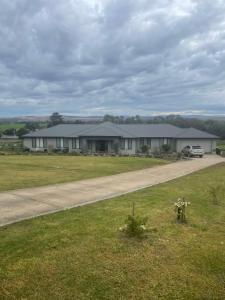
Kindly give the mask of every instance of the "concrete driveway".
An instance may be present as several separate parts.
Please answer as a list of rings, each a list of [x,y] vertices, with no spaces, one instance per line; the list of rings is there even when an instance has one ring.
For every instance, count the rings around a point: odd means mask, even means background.
[[[225,159],[221,157],[213,155],[209,155],[202,158],[197,158],[185,161],[180,161],[166,165],[135,171],[123,173],[116,175],[85,180],[36,188],[31,188],[16,190],[0,193],[0,226],[16,222],[21,220],[55,212],[66,209],[87,204],[121,195],[171,180],[191,173],[199,170],[225,161]]]

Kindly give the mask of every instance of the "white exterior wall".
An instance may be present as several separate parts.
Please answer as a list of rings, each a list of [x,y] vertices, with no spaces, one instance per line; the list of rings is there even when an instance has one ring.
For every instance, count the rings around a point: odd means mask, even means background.
[[[47,138],[47,146],[49,146],[53,148],[54,150],[56,147],[56,138]]]
[[[151,148],[150,150],[153,154],[153,152],[159,151],[162,144],[162,139],[158,139],[155,138],[151,139]]]
[[[184,147],[188,145],[195,145],[202,146],[204,149],[206,153],[210,153],[214,151],[216,147],[216,140],[208,139],[177,139],[177,143],[176,148],[177,152],[181,152]]]
[[[32,149],[32,139],[30,138],[24,138],[23,141],[23,146],[26,148]]]

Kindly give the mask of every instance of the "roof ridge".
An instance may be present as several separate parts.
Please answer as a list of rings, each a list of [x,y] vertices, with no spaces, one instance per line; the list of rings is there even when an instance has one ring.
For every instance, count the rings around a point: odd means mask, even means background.
[[[91,127],[92,126],[94,127],[92,128],[91,129],[95,128],[99,126],[99,124],[93,125],[95,124],[70,124],[73,125],[82,125],[87,126],[87,125]],[[90,128],[85,128],[87,129],[82,129],[81,131],[77,132],[76,136],[77,136],[81,133],[85,133],[86,131],[90,130]],[[70,137],[73,137],[74,134],[71,134]]]
[[[122,128],[119,129],[124,132],[133,136],[133,137],[137,137],[137,136],[133,134],[133,133],[126,130]],[[131,125],[129,124],[114,124],[117,125]],[[140,124],[135,124],[138,125],[142,125]]]

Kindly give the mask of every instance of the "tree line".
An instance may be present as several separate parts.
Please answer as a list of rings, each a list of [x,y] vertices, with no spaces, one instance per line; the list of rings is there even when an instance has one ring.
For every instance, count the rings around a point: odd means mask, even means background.
[[[191,127],[214,134],[224,139],[225,139],[225,120],[204,119],[193,118],[195,117],[186,118],[179,115],[158,116],[146,118],[138,115],[134,116],[124,117],[126,116],[117,116],[106,114],[103,119],[104,122],[112,122],[118,124],[157,124],[161,123],[174,125],[182,128],[186,128]],[[65,122],[62,115],[56,112],[50,116],[48,123],[43,124],[36,122],[27,122],[24,127],[18,129],[14,128],[5,129],[4,131],[0,132],[0,134],[9,135],[13,135],[15,134],[20,137],[25,134],[39,129],[45,127],[51,127],[60,124],[82,124],[89,123],[82,121],[78,120],[70,122]]]
[[[150,118],[144,118],[138,115],[129,117],[120,116],[106,115],[105,114],[104,121],[108,121],[119,124],[135,124],[139,123],[144,124],[169,124],[183,128],[187,128],[192,127],[218,136],[224,139],[225,139],[225,120],[203,119],[205,120],[192,117],[188,118],[183,117],[179,115],[158,116]]]

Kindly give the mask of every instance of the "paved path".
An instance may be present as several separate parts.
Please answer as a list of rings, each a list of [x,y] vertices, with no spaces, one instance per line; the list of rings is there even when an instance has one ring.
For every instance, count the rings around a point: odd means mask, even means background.
[[[151,186],[177,178],[218,163],[225,162],[225,159],[214,155],[209,155],[201,159],[199,158],[185,161],[181,161],[166,165],[135,171],[123,173],[116,175],[109,176],[73,182],[42,187],[22,189],[0,193],[0,226],[1,226],[37,216],[91,203],[124,194]]]

